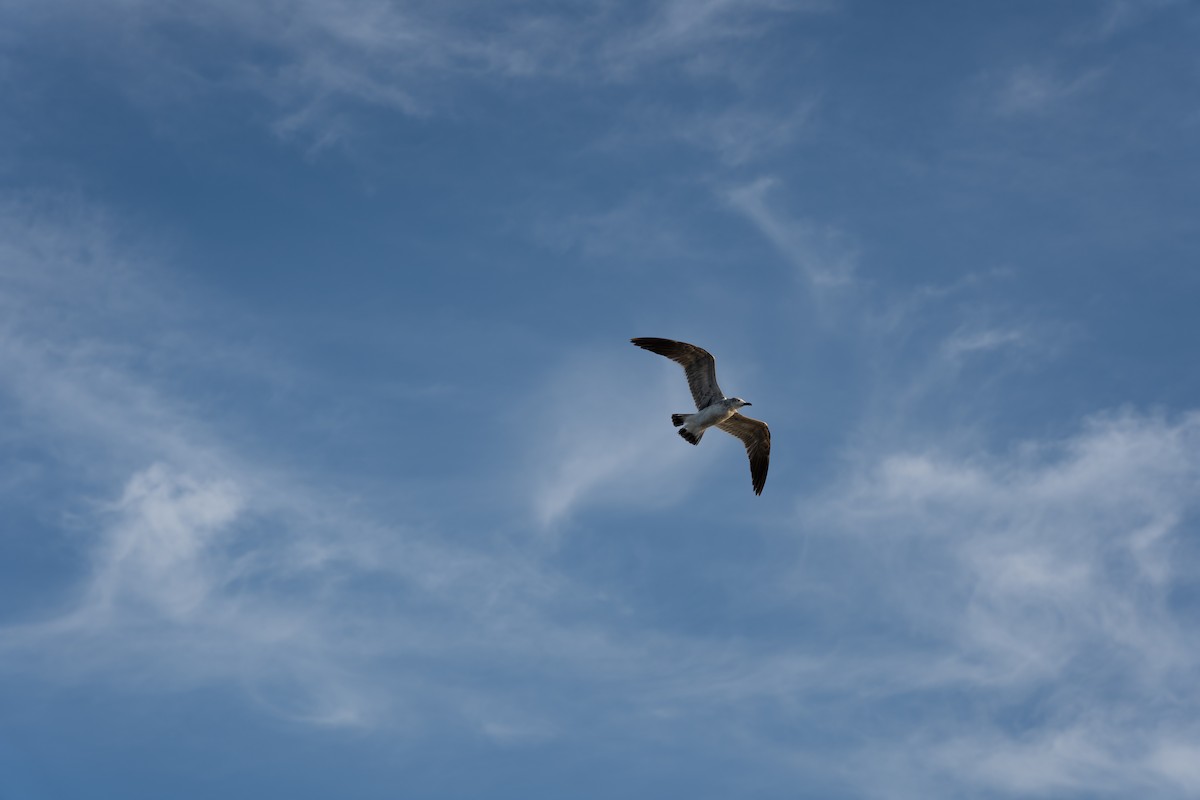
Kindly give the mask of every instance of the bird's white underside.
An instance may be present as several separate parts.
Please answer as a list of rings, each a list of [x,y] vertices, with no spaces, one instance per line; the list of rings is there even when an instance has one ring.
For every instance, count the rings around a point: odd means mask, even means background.
[[[736,410],[720,403],[716,403],[688,416],[682,427],[694,435],[698,435],[708,428],[715,426],[734,415]]]

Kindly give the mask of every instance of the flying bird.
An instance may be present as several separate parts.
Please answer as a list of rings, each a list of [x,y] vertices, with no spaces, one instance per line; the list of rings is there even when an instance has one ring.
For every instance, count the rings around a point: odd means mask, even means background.
[[[738,409],[752,404],[737,397],[726,398],[717,383],[714,357],[702,348],[687,343],[659,338],[644,337],[630,339],[636,346],[671,359],[683,367],[698,413],[688,414],[672,414],[671,419],[680,436],[692,445],[698,445],[705,431],[714,426],[740,439],[745,446],[749,460],[753,488],[756,495],[761,495],[768,472],[770,448],[770,431],[765,423],[739,414]]]

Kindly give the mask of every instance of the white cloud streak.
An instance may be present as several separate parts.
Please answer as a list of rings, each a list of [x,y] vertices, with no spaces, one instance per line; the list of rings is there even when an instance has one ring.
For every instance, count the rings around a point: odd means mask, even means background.
[[[1028,346],[1029,332],[1019,328],[993,328],[973,329],[959,327],[943,342],[942,350],[945,357],[954,360],[973,354],[1007,348]]]
[[[809,124],[817,104],[816,100],[810,99],[797,103],[791,111],[782,114],[761,111],[748,107],[731,107],[715,113],[697,115],[693,118],[677,121],[673,126],[682,140],[699,148],[715,152],[726,166],[737,166],[761,160],[775,155],[794,142]]]
[[[1092,70],[1070,80],[1059,77],[1050,69],[1026,64],[1017,68],[1007,75],[995,96],[994,109],[998,115],[1009,117],[1053,111],[1070,99],[1085,92],[1095,86],[1104,73],[1100,70]]]
[[[1098,4],[1095,18],[1082,27],[1072,37],[1086,43],[1090,43],[1107,40],[1134,27],[1144,20],[1168,9],[1186,7],[1186,3],[1181,0],[1106,0]]]
[[[915,691],[935,693],[969,687],[984,709],[968,722],[931,721],[900,759],[949,776],[964,787],[1020,796],[1062,792],[1130,794],[1154,789],[1179,797],[1200,787],[1175,755],[1200,747],[1200,730],[1190,720],[1200,705],[1193,676],[1200,670],[1200,649],[1191,640],[1187,617],[1172,610],[1172,592],[1195,583],[1187,569],[1173,559],[1193,526],[1200,472],[1200,413],[1187,414],[1175,420],[1126,412],[1094,418],[1078,436],[1055,444],[1030,443],[1005,458],[929,452],[863,453],[862,469],[816,513],[807,514],[808,525],[837,536],[860,535],[886,556],[876,565],[901,622],[916,632],[926,666],[915,677]],[[1044,720],[1014,729],[1000,720],[1035,701]]]
[[[533,505],[538,522],[547,529],[567,519],[574,511],[601,500],[618,503],[620,507],[666,505],[697,483],[698,472],[710,463],[711,447],[703,452],[674,441],[668,417],[674,411],[691,407],[682,376],[672,364],[662,371],[659,382],[633,381],[635,352],[631,346],[626,362],[600,353],[579,352],[551,376],[548,386],[538,393],[538,435],[530,438],[533,448],[529,458],[536,466],[528,472],[535,477]],[[671,481],[660,479],[670,473]]]
[[[787,259],[816,287],[831,287],[845,284],[851,280],[857,255],[837,230],[802,219],[792,219],[779,212],[769,199],[770,192],[779,183],[775,178],[765,177],[728,191],[727,198],[733,208],[748,219],[772,244]]]
[[[210,88],[250,89],[273,107],[273,128],[281,137],[302,139],[314,150],[343,142],[354,130],[348,119],[358,105],[391,109],[412,117],[464,113],[455,87],[466,79],[476,86],[534,79],[587,84],[630,81],[649,69],[686,70],[703,59],[709,66],[691,75],[712,78],[730,70],[722,47],[762,36],[782,14],[829,12],[836,4],[814,0],[708,0],[696,3],[661,0],[648,4],[571,2],[553,5],[519,2],[498,5],[471,0],[453,3],[393,2],[386,0],[284,0],[246,3],[222,0],[200,4],[127,0],[98,13],[93,4],[66,2],[47,7],[20,3],[13,19],[31,32],[76,36],[82,46],[119,35],[123,48],[96,54],[108,60],[127,60],[126,90],[148,104],[179,103],[181,90],[199,94]],[[219,38],[227,50],[219,65],[195,60],[192,51],[171,39],[182,30],[192,36]]]

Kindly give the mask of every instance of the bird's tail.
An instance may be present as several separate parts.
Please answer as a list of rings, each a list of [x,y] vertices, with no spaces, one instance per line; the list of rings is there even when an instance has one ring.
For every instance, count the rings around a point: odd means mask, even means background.
[[[698,445],[704,433],[704,431],[694,434],[685,427],[680,427],[677,432],[683,439],[693,445]]]
[[[692,414],[672,414],[671,417],[672,424],[677,427],[682,426],[691,415]]]

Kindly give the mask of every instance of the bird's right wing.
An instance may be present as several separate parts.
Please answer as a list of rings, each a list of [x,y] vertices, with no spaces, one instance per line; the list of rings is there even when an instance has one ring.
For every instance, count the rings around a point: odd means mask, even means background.
[[[756,495],[760,495],[764,487],[769,465],[770,447],[770,434],[768,426],[764,423],[735,412],[732,416],[717,425],[720,429],[741,439],[745,446],[749,460],[753,488]]]
[[[711,354],[699,347],[682,342],[659,338],[643,337],[631,339],[632,343],[639,347],[668,358],[683,366],[693,398],[698,409],[703,409],[715,402],[725,398],[716,380],[715,359]]]

